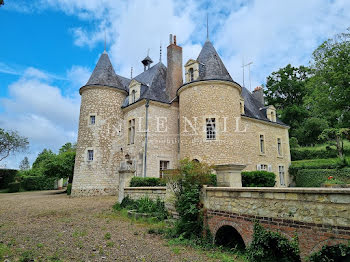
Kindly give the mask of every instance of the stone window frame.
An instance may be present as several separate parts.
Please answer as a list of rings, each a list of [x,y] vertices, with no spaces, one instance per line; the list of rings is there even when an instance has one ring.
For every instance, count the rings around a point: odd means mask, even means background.
[[[87,147],[89,148],[86,148],[85,153],[85,160],[87,163],[91,163],[95,161],[96,161],[96,152],[95,148],[91,147]],[[92,160],[89,160],[89,151],[92,151],[93,156]]]
[[[258,136],[258,141],[259,155],[265,156],[266,154],[266,137],[265,133],[259,133]],[[262,151],[261,140],[261,135],[263,138],[263,149]]]
[[[136,130],[136,118],[129,118],[127,121],[127,131],[128,129],[127,138],[127,145],[133,145],[135,144]]]
[[[276,139],[277,141],[277,157],[279,158],[283,158],[283,150],[284,152],[283,147],[282,138],[278,136]],[[280,144],[279,142],[280,140]]]
[[[87,119],[88,126],[93,127],[91,126],[96,126],[98,122],[98,118],[97,113],[89,113]],[[95,121],[93,125],[91,122],[91,117],[95,116],[93,117],[95,117]]]
[[[171,163],[170,159],[166,158],[160,158],[158,159],[158,163],[159,177],[162,178],[163,178],[163,175],[162,170],[166,170],[171,169]],[[163,162],[167,162],[168,163],[167,165],[167,169],[162,169],[161,163]]]
[[[283,164],[278,164],[278,172],[279,182],[280,186],[284,187],[288,186],[286,184],[286,172],[285,165]],[[281,173],[284,175],[282,176],[281,177]],[[281,183],[282,181],[283,180],[283,184]],[[281,167],[282,169],[282,173],[281,171]],[[284,178],[282,179],[281,179],[282,177]]]
[[[203,132],[204,134],[204,141],[209,142],[213,141],[217,141],[219,140],[218,131],[218,125],[219,123],[218,118],[217,116],[209,115],[210,116],[206,116],[203,118],[204,126]],[[208,139],[208,135],[207,122],[208,119],[214,119],[215,126],[214,132],[215,130],[214,136],[216,136],[212,139]]]

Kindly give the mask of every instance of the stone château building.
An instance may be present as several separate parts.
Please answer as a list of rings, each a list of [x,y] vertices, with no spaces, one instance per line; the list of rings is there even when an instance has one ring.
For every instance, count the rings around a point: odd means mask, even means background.
[[[83,195],[115,194],[118,189],[118,173],[129,168],[135,176],[148,177],[161,177],[163,170],[176,168],[178,161],[184,158],[208,163],[216,166],[218,171],[233,172],[240,170],[248,171],[265,170],[276,173],[276,187],[289,186],[288,168],[290,164],[290,153],[288,133],[289,127],[277,119],[275,107],[264,104],[263,90],[257,87],[252,93],[233,80],[211,42],[207,39],[197,59],[190,59],[184,66],[184,75],[182,63],[182,48],[176,44],[176,36],[170,35],[170,43],[167,49],[167,67],[160,61],[151,67],[153,60],[148,56],[142,60],[145,71],[130,80],[116,74],[106,52],[102,54],[87,84],[80,89],[81,102],[77,148],[72,195],[76,196]]]

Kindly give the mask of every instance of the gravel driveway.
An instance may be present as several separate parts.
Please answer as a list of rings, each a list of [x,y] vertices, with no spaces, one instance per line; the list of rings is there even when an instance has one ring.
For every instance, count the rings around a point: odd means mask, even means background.
[[[147,234],[147,226],[133,224],[131,220],[113,215],[112,206],[116,202],[116,197],[101,197],[71,198],[59,191],[41,191],[7,194],[0,194],[0,247],[4,248],[9,261],[15,261],[26,258],[38,261],[211,261],[204,253],[190,248],[177,248],[167,245],[167,241],[156,235]]]

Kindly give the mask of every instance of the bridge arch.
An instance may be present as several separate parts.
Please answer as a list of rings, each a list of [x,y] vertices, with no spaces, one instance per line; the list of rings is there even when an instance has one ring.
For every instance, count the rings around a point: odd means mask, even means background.
[[[231,244],[239,243],[239,246],[244,248],[248,246],[251,241],[252,236],[253,235],[248,233],[252,230],[247,229],[245,231],[241,224],[226,220],[221,220],[220,222],[216,223],[214,227],[211,231],[214,238],[214,242],[219,245],[221,241],[225,241],[220,244],[223,245],[230,244],[227,242],[231,242]],[[229,233],[225,234],[225,230],[229,231]],[[219,238],[222,240],[217,239]]]

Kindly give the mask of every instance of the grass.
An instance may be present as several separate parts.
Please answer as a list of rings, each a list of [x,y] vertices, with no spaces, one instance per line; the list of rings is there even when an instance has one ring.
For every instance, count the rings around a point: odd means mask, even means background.
[[[1,188],[0,193],[8,193],[9,189],[2,189]]]
[[[322,144],[317,144],[313,146],[302,146],[298,147],[298,149],[313,150],[322,150],[326,149],[327,146],[329,146],[334,149],[336,149],[336,147],[334,143],[324,143]],[[346,151],[350,151],[350,141],[344,140],[344,150]]]
[[[334,167],[335,168],[339,160],[339,158],[329,158],[327,159],[314,159],[302,160],[292,161],[292,165],[295,167],[299,167],[316,168],[324,168],[328,166],[330,167]],[[350,157],[346,157],[346,159],[350,164]]]

